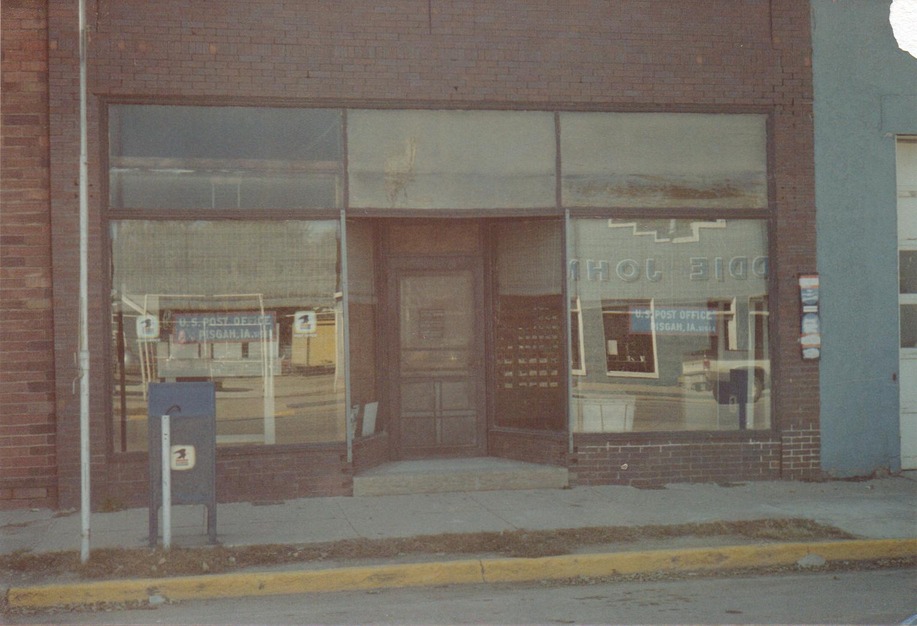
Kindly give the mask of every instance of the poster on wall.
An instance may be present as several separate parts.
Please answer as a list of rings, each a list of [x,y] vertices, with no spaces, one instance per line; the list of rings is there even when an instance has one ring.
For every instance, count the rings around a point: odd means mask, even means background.
[[[806,360],[812,360],[820,358],[821,341],[819,307],[819,276],[815,274],[805,274],[799,276],[799,283],[801,306],[801,327],[800,342],[802,353],[802,358]]]

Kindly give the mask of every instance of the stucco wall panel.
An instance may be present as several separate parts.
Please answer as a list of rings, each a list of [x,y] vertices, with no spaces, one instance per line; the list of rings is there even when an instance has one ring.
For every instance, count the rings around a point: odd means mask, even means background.
[[[822,457],[825,470],[835,476],[852,476],[899,470],[898,297],[894,134],[917,134],[917,105],[917,60],[898,48],[889,23],[889,1],[853,0],[843,3],[812,0],[814,64],[818,262],[822,283]]]

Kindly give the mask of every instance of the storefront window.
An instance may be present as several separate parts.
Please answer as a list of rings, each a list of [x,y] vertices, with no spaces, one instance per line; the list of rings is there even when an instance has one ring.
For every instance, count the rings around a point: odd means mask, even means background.
[[[340,207],[342,203],[342,116],[339,110],[277,108],[127,105],[109,107],[110,206],[120,209],[290,209]]]
[[[562,361],[564,336],[563,321],[564,315],[561,264],[563,240],[561,223],[557,220],[500,223],[495,226],[496,282],[494,309],[495,363],[495,424],[505,427],[563,431],[566,427],[566,372]]]
[[[116,450],[147,450],[147,387],[153,382],[214,381],[217,400],[217,440],[219,444],[270,444],[336,442],[345,440],[344,381],[342,353],[338,221],[167,221],[123,220],[111,222],[112,295],[113,423]]]
[[[152,382],[210,380],[216,385],[219,444],[339,443],[357,437],[411,429],[388,419],[393,374],[380,361],[386,348],[386,315],[397,315],[402,332],[416,321],[418,336],[450,342],[471,309],[489,306],[483,314],[469,316],[467,367],[481,377],[472,402],[482,424],[517,429],[584,432],[759,429],[770,427],[767,227],[762,219],[669,219],[686,215],[762,217],[767,209],[766,115],[427,110],[370,110],[112,105],[109,114],[109,208],[112,274],[113,429],[115,450],[146,450],[146,392]],[[432,293],[433,279],[405,275],[396,289],[389,281],[396,266],[407,273],[408,259],[422,257],[443,267],[462,258],[476,258],[466,291],[477,295],[412,316],[410,303]],[[345,373],[342,262],[347,265],[348,377]],[[405,220],[383,226],[375,212],[404,209]],[[378,302],[401,289],[407,303],[402,311]],[[579,217],[576,213],[611,216],[622,209],[645,219]],[[347,217],[347,259],[340,250],[340,216]],[[494,221],[455,220],[467,211],[494,215]],[[336,220],[315,220],[310,208],[339,214]],[[449,230],[418,218],[450,217]],[[902,337],[911,340],[909,316],[902,311]],[[401,389],[401,409],[417,398]],[[508,219],[517,212],[555,217]],[[569,209],[569,233],[557,215]],[[477,441],[477,423],[462,434]],[[564,258],[569,272],[565,303]],[[402,372],[412,373],[404,352]],[[405,350],[417,348],[402,335]]]
[[[545,112],[356,110],[348,112],[348,161],[350,206],[361,208],[466,209],[523,208],[546,208],[555,206],[555,135],[553,114]]]
[[[766,117],[762,115],[659,113],[561,113],[562,205],[569,207],[642,207],[653,208],[692,207],[734,209],[767,207],[766,144]]]
[[[578,306],[574,311],[579,321],[572,334],[573,355],[582,355],[582,366],[573,370],[573,404],[575,429],[582,432],[762,429],[770,426],[770,391],[771,387],[768,328],[768,251],[766,223],[760,220],[667,220],[572,219],[573,243],[569,269],[570,289]]]

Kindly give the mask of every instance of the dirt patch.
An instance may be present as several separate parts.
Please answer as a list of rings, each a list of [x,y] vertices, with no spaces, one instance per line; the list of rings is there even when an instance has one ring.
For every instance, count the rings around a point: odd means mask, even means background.
[[[769,519],[751,521],[629,527],[597,527],[536,531],[487,532],[464,534],[447,534],[402,538],[378,539],[351,539],[332,542],[300,545],[215,546],[186,548],[177,547],[167,552],[160,549],[97,549],[92,551],[88,562],[81,565],[78,552],[41,553],[21,552],[0,556],[0,577],[10,586],[54,581],[154,577],[224,573],[248,569],[325,562],[344,563],[383,559],[401,559],[413,557],[471,556],[538,557],[577,553],[593,548],[626,547],[642,543],[662,544],[670,540],[689,538],[716,538],[717,545],[731,538],[738,543],[838,540],[855,538],[844,531],[803,519]]]

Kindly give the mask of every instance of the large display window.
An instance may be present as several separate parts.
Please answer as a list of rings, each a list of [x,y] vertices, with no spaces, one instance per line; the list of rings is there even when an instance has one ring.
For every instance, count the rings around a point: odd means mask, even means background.
[[[666,113],[620,113],[584,112],[560,114],[562,174],[561,185],[563,205],[567,207],[595,207],[755,209],[767,207],[766,116],[751,114],[741,115]]]
[[[329,109],[114,104],[108,110],[108,220],[111,248],[112,447],[118,451],[146,450],[146,393],[150,382],[208,380],[216,382],[219,444],[342,443],[390,431],[395,409],[401,410],[399,446],[412,446],[411,403],[421,397],[393,384],[389,329],[398,328],[402,378],[438,371],[436,363],[409,359],[450,357],[480,378],[466,385],[476,421],[461,436],[485,442],[483,427],[550,432],[702,431],[770,428],[771,373],[769,354],[767,116],[754,114]],[[433,385],[436,416],[456,404]],[[434,219],[470,216],[460,227],[440,228]],[[450,343],[461,333],[471,338],[464,353]],[[442,343],[439,357],[417,341]],[[448,305],[433,302],[439,291],[451,298]]]
[[[341,132],[342,112],[331,109],[138,105],[116,105],[109,108],[109,196],[111,208],[132,210],[171,209],[191,210],[296,209],[339,207],[343,200],[343,170]]]
[[[585,432],[769,429],[771,386],[768,325],[768,248],[766,222],[759,220],[639,220],[582,218],[572,220],[572,250],[569,279],[579,321],[572,335],[573,351],[584,363],[573,371],[572,409],[575,429]]]
[[[147,393],[150,383],[210,380],[216,384],[218,444],[274,444],[343,441],[346,437],[339,260],[338,221],[167,221],[123,220],[111,222],[113,398],[113,430],[116,450],[146,450]]]

